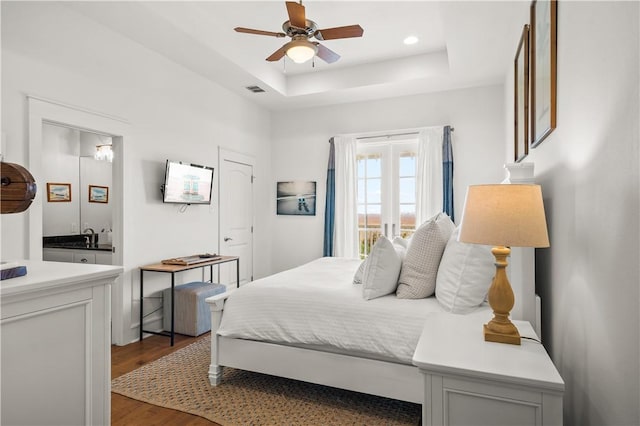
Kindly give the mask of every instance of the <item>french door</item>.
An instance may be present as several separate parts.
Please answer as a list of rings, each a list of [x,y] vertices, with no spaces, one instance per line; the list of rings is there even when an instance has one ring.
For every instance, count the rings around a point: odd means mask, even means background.
[[[381,234],[390,239],[396,236],[409,237],[415,231],[416,223],[416,174],[417,140],[407,140],[381,143],[375,142],[359,143],[357,154],[357,175],[358,183],[357,192],[359,243],[359,254],[361,258],[366,257]]]

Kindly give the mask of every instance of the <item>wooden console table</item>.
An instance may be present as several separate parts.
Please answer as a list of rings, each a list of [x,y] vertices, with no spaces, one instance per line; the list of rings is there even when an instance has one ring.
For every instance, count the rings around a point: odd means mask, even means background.
[[[203,268],[209,266],[210,274],[210,280],[213,284],[213,266],[234,261],[236,262],[236,284],[238,288],[240,281],[239,256],[221,256],[214,259],[188,265],[178,265],[158,263],[140,267],[140,342],[143,338],[143,333],[146,333],[170,337],[172,347],[174,344],[174,329],[175,299],[174,295],[175,287],[175,274],[181,272],[198,268]],[[143,329],[144,311],[143,313],[144,290],[144,272],[150,272],[171,273],[171,290],[172,294],[171,307],[171,329],[169,332],[165,331],[160,332]]]

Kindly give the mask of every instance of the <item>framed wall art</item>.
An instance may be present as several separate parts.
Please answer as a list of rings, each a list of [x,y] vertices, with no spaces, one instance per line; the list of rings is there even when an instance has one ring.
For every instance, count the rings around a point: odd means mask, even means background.
[[[103,186],[89,185],[89,192],[88,201],[92,203],[108,203],[109,195],[109,187]]]
[[[528,155],[529,125],[529,25],[525,25],[518,46],[514,62],[514,161],[518,162],[524,159]]]
[[[47,202],[71,202],[71,183],[47,183]]]
[[[287,181],[285,182],[277,182],[277,215],[293,215],[312,216],[316,214],[316,181]]]
[[[531,49],[530,66],[531,70],[530,74],[531,94],[530,106],[531,110],[530,131],[530,147],[535,147],[543,141],[556,127],[556,123],[557,43],[557,0],[534,0],[531,5],[530,16],[530,43]]]

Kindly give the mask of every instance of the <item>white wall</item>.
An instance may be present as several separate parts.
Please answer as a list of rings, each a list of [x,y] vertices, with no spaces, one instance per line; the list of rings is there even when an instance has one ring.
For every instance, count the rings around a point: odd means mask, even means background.
[[[639,403],[640,397],[639,344],[640,312],[639,183],[639,47],[640,8],[638,2],[598,2],[558,2],[558,58],[557,127],[552,134],[530,153],[526,161],[534,162],[538,181],[542,184],[551,244],[550,249],[538,250],[536,262],[537,289],[543,300],[542,322],[545,345],[565,382],[565,425],[640,425]],[[507,84],[508,99],[512,97],[511,85]],[[513,153],[511,140],[509,157]]]
[[[453,135],[454,159],[454,195],[456,218],[461,216],[466,189],[469,184],[500,182],[504,176],[504,88],[500,85],[349,104],[273,113],[273,142],[272,161],[274,173],[269,193],[271,197],[270,210],[273,217],[274,234],[272,243],[274,272],[286,269],[322,256],[324,224],[324,211],[326,191],[326,174],[330,137],[339,134],[413,128],[422,126],[451,125],[456,129]],[[317,181],[317,213],[315,217],[275,216],[275,197],[276,181],[307,180]]]
[[[43,236],[51,236],[73,234],[78,234],[80,225],[80,209],[81,201],[79,181],[79,163],[80,145],[79,130],[51,125],[43,125],[43,137],[48,142],[44,145],[42,156],[47,159],[43,163],[43,182],[37,182],[39,191],[43,198]],[[71,202],[47,202],[47,183],[69,183],[71,187]]]
[[[130,122],[130,133],[124,143],[124,173],[125,177],[124,216],[127,227],[123,245],[125,274],[123,278],[125,341],[136,339],[138,285],[139,279],[138,267],[167,258],[202,252],[216,252],[218,247],[218,205],[189,207],[184,213],[179,213],[178,206],[162,204],[159,188],[163,180],[165,160],[171,158],[218,167],[218,146],[253,156],[256,160],[256,205],[268,204],[270,188],[270,117],[267,111],[109,30],[70,9],[56,3],[2,2],[2,130],[6,137],[6,161],[29,166],[26,94],[31,94],[123,118]],[[27,257],[28,212],[1,216],[2,259]],[[254,241],[256,253],[269,253],[269,215],[256,215]],[[270,273],[270,255],[255,256],[254,275],[259,277]],[[168,276],[156,277],[157,286],[167,285]],[[37,196],[44,196],[41,187]],[[150,279],[150,290],[155,281]]]

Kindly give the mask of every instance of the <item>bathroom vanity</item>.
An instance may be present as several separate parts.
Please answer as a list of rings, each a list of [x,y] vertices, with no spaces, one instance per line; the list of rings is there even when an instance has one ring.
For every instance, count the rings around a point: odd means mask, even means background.
[[[43,260],[47,261],[77,263],[112,265],[112,247],[110,243],[92,243],[87,235],[71,235],[67,236],[43,237]]]

